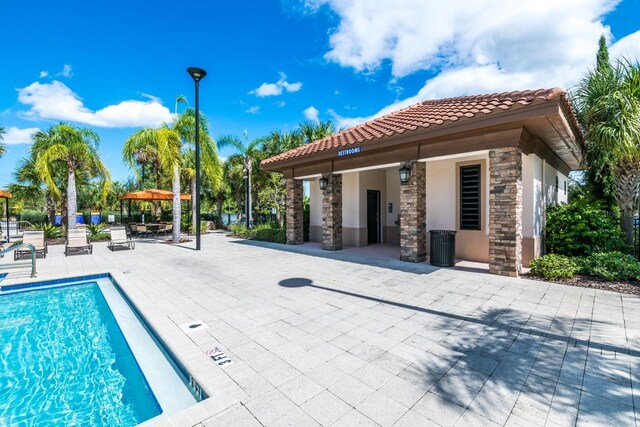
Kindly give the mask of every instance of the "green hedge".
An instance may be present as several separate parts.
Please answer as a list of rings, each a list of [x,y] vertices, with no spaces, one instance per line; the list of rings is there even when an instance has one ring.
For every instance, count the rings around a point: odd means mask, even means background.
[[[269,224],[261,224],[249,229],[243,224],[231,224],[229,228],[233,235],[247,239],[270,242],[281,243],[286,243],[286,233],[284,228],[278,228]]]
[[[569,278],[573,278],[575,274],[580,271],[580,266],[577,259],[561,255],[549,254],[533,260],[530,264],[531,270],[531,274],[542,277],[548,280],[555,280]]]
[[[562,255],[550,254],[544,256],[536,259],[531,262],[531,274],[542,277],[547,280],[569,279],[578,274],[597,277],[607,281],[640,281],[640,263],[633,256],[615,251],[613,252],[598,252],[586,257],[570,257]]]

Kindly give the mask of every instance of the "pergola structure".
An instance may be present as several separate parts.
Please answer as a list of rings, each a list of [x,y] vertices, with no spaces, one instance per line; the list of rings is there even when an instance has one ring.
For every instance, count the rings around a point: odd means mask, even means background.
[[[131,212],[131,201],[173,201],[173,194],[171,191],[156,189],[149,189],[140,191],[132,192],[119,196],[120,204],[120,209],[121,219],[123,216],[123,203],[125,200],[129,200],[128,211],[130,220]],[[191,196],[187,194],[180,194],[180,200],[190,200]]]
[[[9,199],[12,198],[12,194],[9,192],[5,190],[0,189],[0,198],[4,198],[5,200],[5,206],[7,217],[7,241],[10,241],[10,237],[9,214]]]

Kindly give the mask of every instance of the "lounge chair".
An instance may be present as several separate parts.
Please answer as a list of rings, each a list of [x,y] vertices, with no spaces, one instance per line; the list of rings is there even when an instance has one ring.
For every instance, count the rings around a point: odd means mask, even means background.
[[[65,246],[65,256],[69,256],[68,255],[70,251],[87,251],[87,253],[92,254],[92,244],[89,243],[88,237],[85,230],[75,230],[68,230],[67,242]]]
[[[48,251],[47,243],[45,242],[45,238],[44,231],[24,231],[23,234],[22,244],[30,244],[34,246],[36,253],[36,258],[40,253],[45,259]],[[22,248],[14,251],[14,260],[18,260],[22,255],[29,255],[30,257],[31,251],[27,248]]]
[[[108,248],[114,251],[115,246],[126,247],[130,249],[135,249],[135,242],[130,239],[127,235],[126,229],[122,226],[112,226],[110,230],[110,240],[108,243]]]

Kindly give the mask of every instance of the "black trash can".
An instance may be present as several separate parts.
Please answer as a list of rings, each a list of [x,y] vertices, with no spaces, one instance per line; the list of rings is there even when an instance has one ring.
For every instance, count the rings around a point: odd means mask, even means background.
[[[456,231],[448,230],[430,230],[430,263],[435,266],[446,267],[453,267],[455,264],[455,239]]]

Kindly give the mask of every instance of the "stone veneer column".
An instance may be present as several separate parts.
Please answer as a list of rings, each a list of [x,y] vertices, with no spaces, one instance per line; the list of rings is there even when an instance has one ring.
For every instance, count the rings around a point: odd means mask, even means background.
[[[342,233],[342,175],[334,174],[330,174],[328,177],[328,183],[326,188],[323,193],[322,211],[323,217],[323,249],[328,250],[339,250],[343,248]]]
[[[401,252],[400,259],[403,261],[414,262],[423,262],[426,258],[426,165],[422,162],[413,162],[410,180],[406,185],[401,185],[400,208],[400,248]]]
[[[293,245],[303,244],[303,184],[302,180],[287,178],[286,181],[286,196],[285,200],[286,220],[286,244]]]
[[[522,178],[522,149],[518,147],[509,147],[489,151],[490,186],[489,263],[489,269],[491,273],[506,276],[517,277],[521,274],[522,262],[522,199],[523,195]]]

